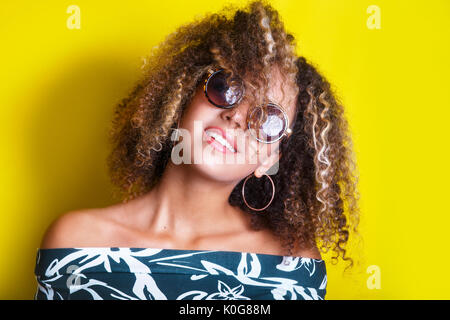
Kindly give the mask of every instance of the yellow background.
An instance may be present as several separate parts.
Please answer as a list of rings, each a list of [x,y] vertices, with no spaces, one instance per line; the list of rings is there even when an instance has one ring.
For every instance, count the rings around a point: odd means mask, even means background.
[[[342,275],[342,266],[327,265],[329,274],[327,299],[449,299],[448,267],[450,260],[448,254],[449,210],[447,204],[448,159],[449,77],[450,1],[381,1],[281,0],[271,2],[284,19],[287,29],[298,37],[298,52],[313,61],[332,84],[345,107],[351,127],[360,174],[361,232],[364,242],[359,266],[346,275]],[[1,192],[0,269],[0,299],[33,299],[36,288],[34,273],[35,254],[44,230],[55,217],[69,210],[112,205],[105,166],[107,130],[114,105],[125,95],[139,75],[143,56],[181,23],[186,23],[198,15],[219,10],[225,2],[219,1],[8,1],[0,10],[1,49],[0,54],[0,169]],[[81,11],[81,30],[67,28],[67,6],[78,5]],[[370,15],[366,10],[371,4],[380,7],[381,29],[369,29],[366,22]],[[367,268],[371,265],[379,266],[381,289],[369,289]]]

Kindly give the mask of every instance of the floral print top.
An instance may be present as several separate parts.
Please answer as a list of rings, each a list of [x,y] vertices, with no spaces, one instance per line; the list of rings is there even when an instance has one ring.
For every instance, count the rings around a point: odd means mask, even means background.
[[[324,300],[326,292],[327,278],[325,262],[320,259],[231,251],[196,250],[149,248],[101,247],[84,247],[82,248],[65,248],[37,249],[35,271],[37,287],[34,299],[39,300],[81,299],[86,300],[116,299],[127,300],[236,300],[240,299],[247,300]]]

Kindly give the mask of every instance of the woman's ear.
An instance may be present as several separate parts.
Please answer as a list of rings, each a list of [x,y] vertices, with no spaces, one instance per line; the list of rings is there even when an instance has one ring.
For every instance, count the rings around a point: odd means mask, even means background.
[[[274,164],[278,162],[281,157],[281,153],[279,152],[272,152],[272,154],[255,170],[254,175],[258,178],[259,178],[271,168]]]

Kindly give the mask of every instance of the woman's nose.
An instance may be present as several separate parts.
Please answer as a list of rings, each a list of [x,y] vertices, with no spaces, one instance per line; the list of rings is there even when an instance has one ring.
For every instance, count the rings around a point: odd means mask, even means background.
[[[240,105],[235,106],[232,108],[223,110],[221,114],[222,119],[226,121],[227,122],[232,122],[231,127],[235,129],[240,129],[245,130],[246,128],[246,118],[248,108],[249,107],[242,103],[238,104]]]

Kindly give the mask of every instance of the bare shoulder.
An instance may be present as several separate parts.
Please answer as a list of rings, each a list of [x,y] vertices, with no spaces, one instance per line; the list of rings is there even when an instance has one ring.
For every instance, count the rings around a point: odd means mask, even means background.
[[[57,248],[73,247],[77,243],[77,239],[83,238],[84,234],[88,232],[87,227],[89,229],[93,227],[92,220],[92,214],[87,210],[78,210],[76,211],[71,211],[63,214],[54,220],[47,228],[41,241],[40,248],[42,249]]]
[[[139,234],[138,230],[141,224],[138,213],[140,211],[143,197],[141,197],[125,203],[117,203],[106,207],[75,210],[63,214],[57,218],[49,225],[44,234],[40,245],[40,249],[61,248],[86,247],[100,247],[136,245]]]
[[[48,227],[45,232],[40,245],[40,249],[59,248],[64,248],[102,245],[102,239],[107,239],[107,234],[111,232],[113,218],[107,219],[108,213],[112,218],[115,211],[110,208],[98,208],[75,210],[63,214],[54,220]]]

